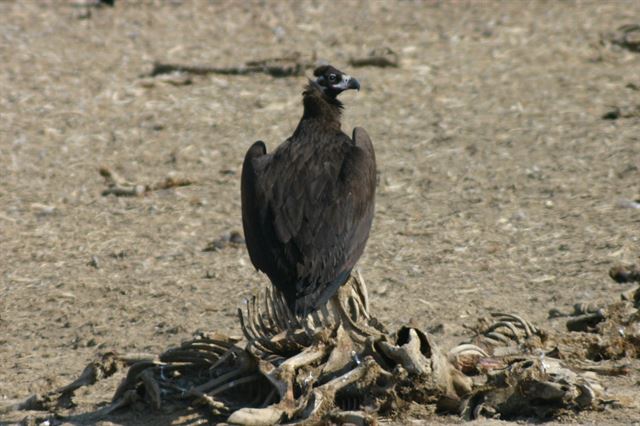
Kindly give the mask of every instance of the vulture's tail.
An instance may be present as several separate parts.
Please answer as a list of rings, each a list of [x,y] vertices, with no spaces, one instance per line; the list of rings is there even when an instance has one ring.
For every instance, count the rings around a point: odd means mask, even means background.
[[[326,303],[349,278],[351,273],[351,269],[349,269],[340,274],[337,278],[330,282],[317,285],[313,291],[307,294],[297,296],[294,302],[293,311],[298,318],[304,318],[311,313],[320,308]]]

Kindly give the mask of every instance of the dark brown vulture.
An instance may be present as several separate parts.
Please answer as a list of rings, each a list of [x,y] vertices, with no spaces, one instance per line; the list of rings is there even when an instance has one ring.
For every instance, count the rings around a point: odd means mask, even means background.
[[[351,138],[341,131],[340,119],[343,105],[336,97],[344,90],[361,88],[358,81],[331,66],[321,66],[314,71],[315,80],[310,80],[303,93],[303,115],[292,136],[269,155],[262,141],[255,142],[247,152],[243,165],[241,188],[243,226],[250,259],[255,267],[267,274],[274,286],[283,294],[290,309],[298,316],[303,316],[321,307],[349,277],[352,269],[363,253],[373,219],[376,178],[375,154],[371,141],[364,129],[356,127]]]

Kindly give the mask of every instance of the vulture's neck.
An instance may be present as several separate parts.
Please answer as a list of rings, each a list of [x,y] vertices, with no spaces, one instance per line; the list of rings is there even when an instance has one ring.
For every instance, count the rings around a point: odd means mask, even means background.
[[[298,133],[308,126],[320,126],[323,128],[339,130],[341,126],[340,119],[343,106],[341,102],[335,98],[331,98],[323,94],[314,82],[310,82],[303,93],[303,102],[304,110],[303,115],[297,128],[293,135]]]

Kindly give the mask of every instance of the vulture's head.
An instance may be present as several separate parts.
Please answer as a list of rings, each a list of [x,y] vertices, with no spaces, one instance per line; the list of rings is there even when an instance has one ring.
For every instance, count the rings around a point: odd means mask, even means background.
[[[342,72],[330,65],[324,65],[314,69],[314,76],[317,78],[313,81],[317,84],[324,94],[331,98],[335,99],[340,93],[346,90],[353,89],[360,90],[360,83],[354,78]]]

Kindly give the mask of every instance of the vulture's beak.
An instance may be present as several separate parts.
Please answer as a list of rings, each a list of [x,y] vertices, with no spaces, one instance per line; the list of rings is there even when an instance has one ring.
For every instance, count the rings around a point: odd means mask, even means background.
[[[333,86],[335,88],[340,90],[341,91],[350,89],[354,89],[358,91],[360,90],[360,84],[357,79],[354,78],[348,75],[343,75],[342,80],[337,84]]]
[[[350,89],[354,89],[357,91],[361,90],[360,89],[360,84],[358,80],[354,78],[350,78],[348,82],[348,84],[347,88]]]

